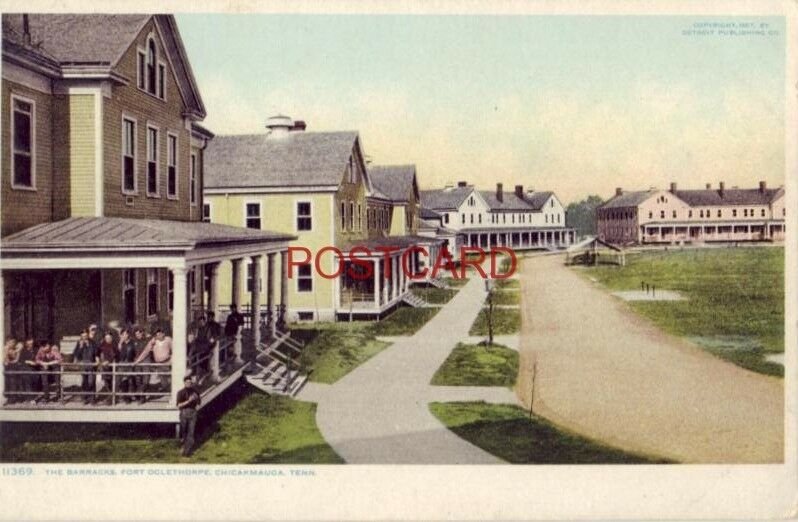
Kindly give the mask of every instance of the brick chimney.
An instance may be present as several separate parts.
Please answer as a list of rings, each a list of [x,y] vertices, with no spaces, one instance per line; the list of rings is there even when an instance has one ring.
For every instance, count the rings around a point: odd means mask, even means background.
[[[675,182],[671,182],[670,185],[670,192],[674,194],[677,192],[677,183]]]
[[[617,187],[615,191],[615,197],[623,195],[623,190],[621,187]]]
[[[767,187],[766,181],[760,181],[759,184],[759,190],[762,194],[763,193],[766,191]]]
[[[465,181],[458,181],[457,187],[462,188],[467,187],[467,182]]]
[[[719,193],[721,197],[723,197],[725,193],[725,184],[722,180],[720,183],[719,181]]]
[[[496,197],[499,202],[503,202],[503,184],[501,183],[497,183],[496,188]]]
[[[524,196],[523,187],[522,185],[515,185],[515,194],[517,198],[523,199]]]

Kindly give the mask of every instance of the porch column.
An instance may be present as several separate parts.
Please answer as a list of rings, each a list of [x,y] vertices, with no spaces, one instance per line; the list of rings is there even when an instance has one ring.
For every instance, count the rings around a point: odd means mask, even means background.
[[[256,351],[260,349],[261,340],[260,319],[260,287],[259,283],[262,271],[261,262],[261,255],[255,255],[251,257],[253,275],[252,280],[251,296],[250,300],[251,306],[251,317],[250,321],[251,325],[251,333],[253,345]]]
[[[398,273],[400,269],[398,261],[400,259],[397,257],[391,257],[392,275],[392,299],[396,299],[400,295],[399,288],[399,273]]]
[[[380,265],[379,260],[373,260],[374,272],[374,286],[373,284],[374,292],[374,303],[377,308],[379,308],[380,304],[381,291],[380,286]]]
[[[269,328],[272,338],[276,338],[276,317],[274,303],[274,268],[276,253],[269,253],[267,256],[267,289],[266,294],[267,316],[267,327]]]
[[[199,309],[204,311],[205,307],[205,265],[197,265],[191,268],[194,278],[194,288],[189,289],[189,295],[193,292],[197,293]],[[199,284],[199,292],[196,292],[198,282]],[[191,318],[193,319],[193,314],[191,314]]]
[[[285,329],[285,316],[287,309],[288,278],[287,254],[287,250],[280,252],[281,258],[281,276],[280,299],[280,308],[277,319],[277,328],[281,330]]]
[[[210,264],[210,279],[209,284],[210,288],[209,303],[209,309],[214,315],[217,313],[219,302],[219,287],[218,282],[219,262]],[[213,345],[210,363],[211,369],[211,377],[214,382],[220,381],[219,339],[217,339]]]
[[[177,403],[177,394],[183,385],[183,379],[186,372],[187,350],[187,328],[188,324],[187,317],[188,308],[187,297],[187,268],[180,267],[171,269],[173,277],[174,289],[174,302],[172,324],[171,383],[170,406],[175,407]]]
[[[241,305],[241,274],[242,258],[231,260],[232,269],[231,292],[231,300],[230,304],[236,304],[239,308]],[[236,363],[242,363],[242,347],[241,332],[239,331],[235,338],[233,347]]]

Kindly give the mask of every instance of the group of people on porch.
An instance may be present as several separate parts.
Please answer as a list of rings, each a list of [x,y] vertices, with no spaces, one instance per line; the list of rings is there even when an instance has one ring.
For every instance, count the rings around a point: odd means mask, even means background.
[[[81,331],[70,357],[62,353],[59,345],[48,340],[35,341],[32,335],[23,340],[8,338],[4,346],[3,358],[5,377],[5,395],[9,404],[27,402],[33,404],[51,402],[51,392],[55,401],[63,401],[61,376],[69,373],[80,376],[80,386],[73,385],[70,395],[80,397],[84,404],[126,402],[136,401],[144,403],[153,398],[170,394],[172,340],[162,328],[154,327],[149,335],[139,325],[117,329],[112,322],[107,331],[100,334],[96,323]],[[204,313],[190,325],[187,340],[188,372],[196,381],[201,382],[211,373],[210,363],[213,346],[224,337],[236,337],[244,319],[233,304],[224,329],[216,322],[212,310]],[[158,384],[154,391],[150,385],[154,377],[158,377]]]

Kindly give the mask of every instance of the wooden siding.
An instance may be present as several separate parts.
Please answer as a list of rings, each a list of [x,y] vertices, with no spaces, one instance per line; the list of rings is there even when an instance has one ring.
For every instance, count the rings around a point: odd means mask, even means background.
[[[71,216],[95,216],[95,96],[90,94],[69,95],[69,123],[70,202]]]

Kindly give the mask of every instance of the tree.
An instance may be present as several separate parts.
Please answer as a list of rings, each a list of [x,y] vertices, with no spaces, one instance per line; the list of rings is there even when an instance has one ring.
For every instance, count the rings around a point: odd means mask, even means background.
[[[605,202],[600,196],[594,195],[590,195],[585,199],[568,205],[566,209],[566,226],[576,229],[578,236],[595,235],[596,231],[595,215],[597,207]]]

